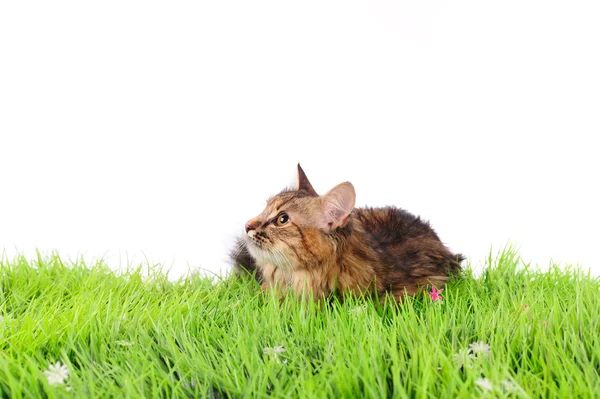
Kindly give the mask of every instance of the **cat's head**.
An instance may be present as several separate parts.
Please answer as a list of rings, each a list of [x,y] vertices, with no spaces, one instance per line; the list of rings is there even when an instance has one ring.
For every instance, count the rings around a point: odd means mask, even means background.
[[[257,216],[248,221],[245,226],[245,240],[250,253],[259,265],[269,263],[282,268],[293,269],[302,264],[317,262],[328,254],[323,252],[331,251],[332,242],[326,236],[347,225],[355,204],[355,190],[350,182],[345,182],[336,186],[321,197],[317,194],[298,163],[298,174],[296,187],[287,189],[268,199],[265,209]]]

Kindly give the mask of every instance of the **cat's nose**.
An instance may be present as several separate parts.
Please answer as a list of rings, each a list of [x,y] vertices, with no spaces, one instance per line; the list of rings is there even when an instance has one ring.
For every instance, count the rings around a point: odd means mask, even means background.
[[[256,220],[257,219],[252,219],[245,224],[245,230],[247,234],[250,230],[254,230],[260,225],[260,221]]]

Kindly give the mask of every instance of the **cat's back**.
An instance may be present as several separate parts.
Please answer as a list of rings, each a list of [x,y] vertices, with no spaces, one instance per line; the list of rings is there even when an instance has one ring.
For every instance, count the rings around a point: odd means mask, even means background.
[[[441,241],[429,223],[405,210],[391,206],[379,208],[356,208],[354,215],[356,221],[360,223],[370,241],[369,245],[377,252],[380,262],[377,268],[386,284],[392,285],[409,286],[411,281],[425,281],[428,276],[456,274],[460,269],[460,263],[463,259],[462,255],[452,253]]]
[[[373,208],[355,208],[355,218],[362,226],[367,233],[380,244],[385,245],[396,244],[400,244],[412,238],[431,238],[439,241],[439,237],[427,222],[407,211],[393,206]]]

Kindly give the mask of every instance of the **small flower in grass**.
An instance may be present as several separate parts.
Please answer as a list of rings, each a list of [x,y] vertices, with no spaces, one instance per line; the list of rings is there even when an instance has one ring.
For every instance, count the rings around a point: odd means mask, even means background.
[[[433,302],[438,301],[443,301],[441,294],[444,290],[444,289],[437,290],[436,287],[432,286],[430,291],[429,294],[431,297]]]
[[[470,349],[460,349],[457,353],[453,355],[453,358],[455,363],[459,368],[461,367],[465,367],[470,365],[470,362],[473,357],[473,356]]]
[[[508,379],[506,379],[501,382],[504,390],[508,393],[516,393],[518,390],[518,386],[514,383]]]
[[[53,386],[56,385],[60,385],[64,384],[64,380],[69,378],[69,372],[67,367],[59,362],[54,363],[56,364],[50,364],[47,371],[46,369],[43,373],[47,378],[49,384]]]
[[[475,384],[483,390],[486,391],[492,391],[493,389],[492,383],[486,378],[480,378],[475,381]]]
[[[361,304],[363,305],[359,305],[349,310],[349,313],[356,314],[360,314],[366,311],[367,307],[366,308],[366,304]]]
[[[483,342],[474,342],[469,345],[470,348],[474,356],[479,356],[480,354],[484,356],[486,356],[489,354],[491,347],[487,344]]]
[[[530,320],[533,316],[531,314],[530,315],[528,310],[529,306],[526,304],[525,303],[521,309],[521,313],[526,313],[528,318],[530,318]]]
[[[286,351],[285,347],[283,345],[272,347],[267,347],[263,348],[263,354],[266,355],[271,355],[275,357],[277,360],[279,352],[280,353],[282,353]]]
[[[121,346],[131,346],[135,344],[132,342],[127,341],[123,340],[119,340],[121,341],[116,341],[117,344]]]

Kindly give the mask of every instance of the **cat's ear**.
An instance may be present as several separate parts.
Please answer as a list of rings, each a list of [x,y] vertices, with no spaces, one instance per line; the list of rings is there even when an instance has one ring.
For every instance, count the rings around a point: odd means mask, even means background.
[[[331,231],[339,227],[345,226],[348,221],[350,214],[354,208],[356,197],[354,186],[349,182],[345,182],[336,186],[323,196],[321,198],[321,203],[323,214],[323,216],[320,221],[320,227],[327,231]]]
[[[297,167],[298,171],[297,188],[299,190],[304,190],[311,194],[311,195],[318,196],[317,192],[314,189],[308,179],[305,173],[301,167],[299,163],[298,163]]]

